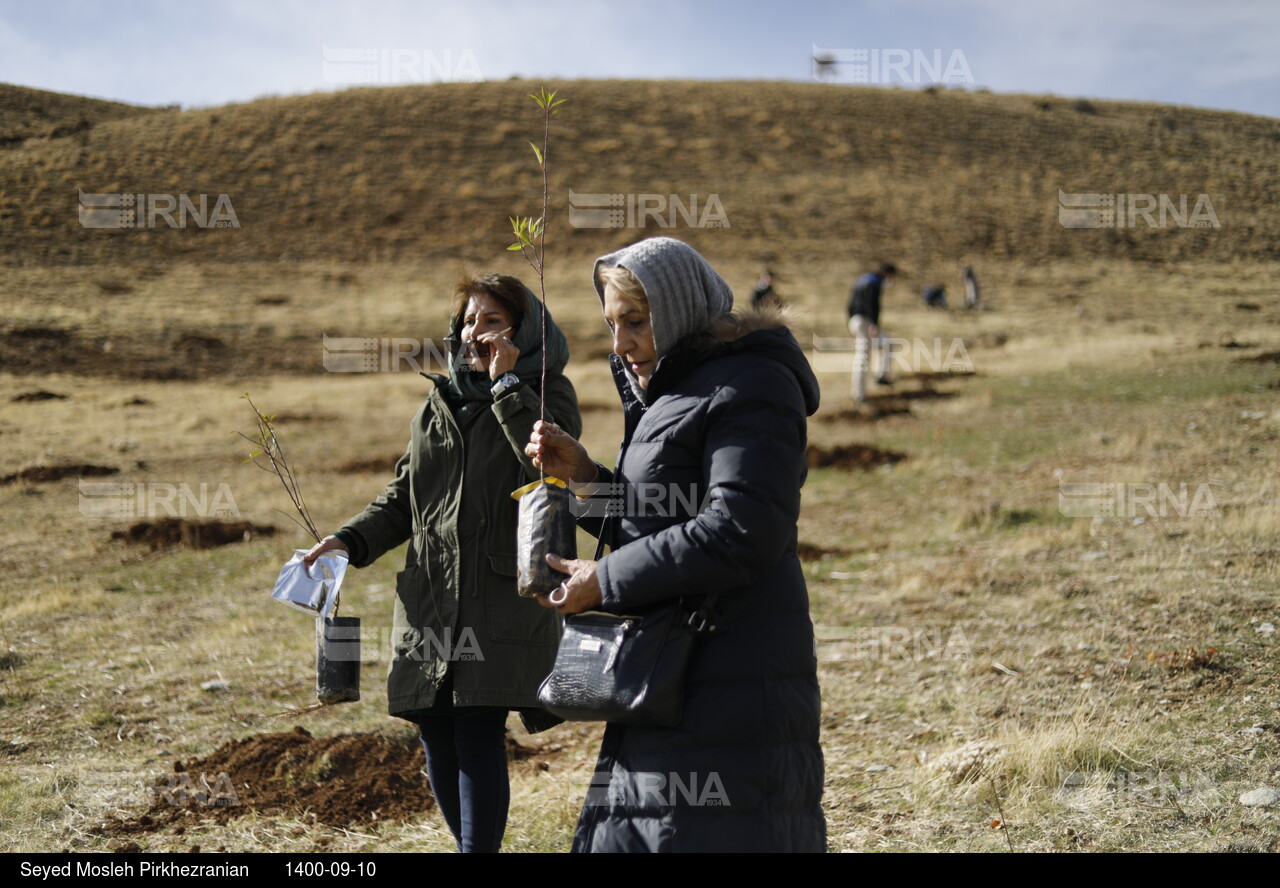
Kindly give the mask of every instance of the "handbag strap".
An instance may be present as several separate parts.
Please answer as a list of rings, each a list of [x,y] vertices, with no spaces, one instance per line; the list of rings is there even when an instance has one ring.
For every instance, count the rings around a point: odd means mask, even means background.
[[[698,634],[708,634],[716,632],[718,627],[715,621],[717,616],[714,610],[714,605],[720,594],[719,589],[705,596],[697,609],[688,615],[687,624],[692,631]]]

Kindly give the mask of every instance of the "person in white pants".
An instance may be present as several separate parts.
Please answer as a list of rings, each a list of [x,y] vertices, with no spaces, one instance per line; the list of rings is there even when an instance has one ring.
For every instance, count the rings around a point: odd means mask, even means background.
[[[962,275],[965,287],[965,304],[967,309],[977,309],[980,305],[980,290],[972,266],[965,266]]]
[[[877,364],[878,368],[877,382],[881,385],[891,385],[890,370],[891,350],[879,322],[882,289],[892,285],[897,270],[892,264],[883,264],[878,271],[862,275],[857,281],[851,293],[847,308],[849,333],[855,337],[855,358],[852,377],[852,396],[855,401],[861,403],[866,401],[866,378],[870,368],[870,353],[873,349],[878,352]]]
[[[877,325],[864,315],[856,315],[849,319],[849,330],[851,335],[855,337],[855,350],[852,383],[852,395],[855,401],[861,403],[866,401],[866,379],[870,368],[872,351],[877,351],[878,383],[886,386],[891,384],[890,371],[890,349],[887,339]]]

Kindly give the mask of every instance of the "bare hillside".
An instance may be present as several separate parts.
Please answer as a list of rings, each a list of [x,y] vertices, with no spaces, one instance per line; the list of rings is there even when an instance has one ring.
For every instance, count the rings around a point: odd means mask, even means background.
[[[0,84],[0,149],[21,146],[27,139],[44,140],[57,139],[85,132],[99,123],[153,113],[157,110],[128,104],[4,84]]]
[[[1231,261],[1280,257],[1280,121],[1224,112],[1160,106],[942,90],[913,91],[815,84],[591,81],[547,84],[569,100],[551,135],[551,241],[562,254],[595,254],[641,236],[673,232],[722,259],[820,258],[838,255],[865,262],[883,254],[918,263],[992,257]],[[10,134],[0,159],[0,244],[6,264],[49,264],[129,261],[330,259],[368,261],[439,258],[485,261],[507,245],[506,216],[536,212],[540,183],[527,139],[539,136],[540,121],[528,81],[416,85],[262,100],[212,109],[147,111],[87,104],[83,127],[72,96],[47,126],[25,106],[34,90],[0,89],[0,135]],[[225,193],[240,228],[170,228],[161,217],[153,229],[97,230],[82,227],[76,207],[79,192],[208,196],[209,207]],[[1182,227],[1169,215],[1163,228],[1136,221],[1094,231],[1064,228],[1059,222],[1059,192],[1167,195],[1174,207],[1186,196],[1188,215],[1205,194],[1218,226]],[[623,214],[624,228],[574,228],[569,223],[569,192],[597,194],[654,196],[667,229],[631,210]],[[714,195],[727,227],[696,227]],[[692,212],[682,217],[671,196]]]

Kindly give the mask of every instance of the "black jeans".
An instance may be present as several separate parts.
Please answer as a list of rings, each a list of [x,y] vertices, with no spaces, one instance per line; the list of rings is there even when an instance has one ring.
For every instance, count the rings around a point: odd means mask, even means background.
[[[487,707],[464,708],[438,712],[420,711],[413,714],[424,748],[431,788],[441,812],[463,853],[498,853],[504,835],[510,796],[505,733],[507,710]]]

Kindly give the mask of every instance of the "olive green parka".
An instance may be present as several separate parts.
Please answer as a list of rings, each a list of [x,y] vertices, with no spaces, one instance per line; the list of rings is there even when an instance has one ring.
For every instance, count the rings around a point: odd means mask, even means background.
[[[537,688],[554,664],[561,624],[556,612],[516,593],[517,504],[510,493],[540,476],[524,452],[539,413],[539,398],[531,382],[522,381],[470,416],[461,428],[444,395],[448,377],[423,373],[436,384],[412,421],[410,442],[384,492],[342,528],[342,535],[352,540],[351,566],[364,567],[408,539],[405,567],[397,576],[388,689],[388,712],[397,716],[434,707],[441,682],[452,671],[453,705],[519,708],[530,731],[548,727],[558,720],[537,708]],[[577,437],[581,432],[581,417],[572,383],[558,372],[547,376],[546,418]]]

